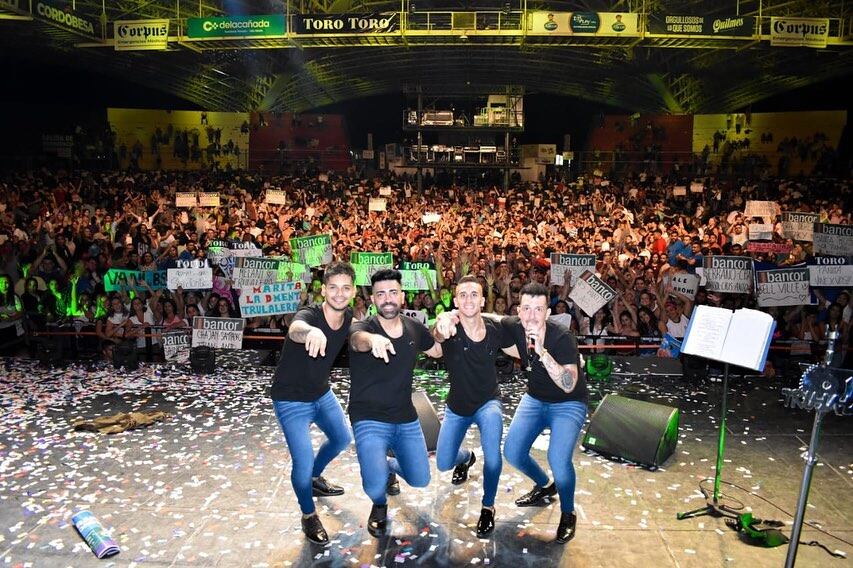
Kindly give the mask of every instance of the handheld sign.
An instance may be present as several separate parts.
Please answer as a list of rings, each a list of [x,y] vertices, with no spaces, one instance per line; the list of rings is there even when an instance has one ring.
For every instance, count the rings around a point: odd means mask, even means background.
[[[706,281],[706,290],[715,292],[745,294],[751,293],[753,286],[753,263],[750,257],[735,256],[713,255],[704,257],[703,275]]]
[[[219,318],[196,316],[193,318],[192,341],[192,347],[205,346],[214,348],[241,349],[245,320],[241,318]]]
[[[298,310],[301,300],[302,282],[284,282],[283,283],[265,284],[241,290],[239,302],[241,314],[243,318],[271,315],[294,313]]]
[[[550,277],[552,285],[563,285],[566,270],[570,272],[572,277],[571,280],[573,284],[578,281],[584,271],[594,272],[596,261],[596,255],[556,253],[551,253],[550,257],[551,265],[551,275]]]
[[[569,298],[588,315],[592,316],[608,303],[616,296],[616,292],[602,280],[589,271],[584,271],[578,280],[574,285]]]
[[[291,238],[290,243],[294,261],[312,267],[322,266],[331,262],[333,258],[331,236],[328,234],[317,235]]]

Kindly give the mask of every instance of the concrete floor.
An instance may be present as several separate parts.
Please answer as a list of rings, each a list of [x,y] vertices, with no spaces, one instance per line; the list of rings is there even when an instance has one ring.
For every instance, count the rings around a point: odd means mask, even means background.
[[[676,521],[675,513],[702,505],[698,481],[713,475],[721,384],[708,378],[692,384],[677,376],[638,374],[617,366],[620,375],[594,389],[594,404],[608,391],[681,407],[682,419],[677,451],[657,472],[576,451],[578,532],[575,540],[565,546],[551,543],[560,512],[556,503],[542,509],[516,508],[512,502],[532,484],[505,464],[497,500],[497,529],[490,539],[478,540],[473,532],[480,510],[482,459],[472,468],[470,480],[462,486],[450,485],[450,473],[433,472],[433,482],[425,489],[404,488],[400,496],[389,498],[390,536],[376,541],[363,527],[371,505],[362,490],[354,447],[343,453],[326,471],[326,476],[347,489],[344,497],[318,499],[318,509],[333,542],[324,548],[309,544],[302,536],[297,505],[289,483],[289,455],[265,394],[273,369],[259,366],[263,353],[246,351],[219,355],[217,374],[198,377],[179,367],[151,364],[131,373],[80,364],[45,370],[29,359],[2,359],[0,368],[0,564],[11,566],[210,566],[233,567],[290,566],[624,566],[775,566],[783,565],[787,547],[766,549],[749,546],[718,517]],[[725,486],[723,490],[761,518],[784,520],[789,535],[792,518],[763,499],[793,514],[804,466],[800,454],[808,444],[813,414],[784,408],[777,382],[759,378],[734,378],[730,389],[727,443],[723,479],[745,489]],[[831,416],[826,419],[806,519],[849,542],[853,541],[853,439],[850,419]],[[165,410],[172,416],[149,428],[108,435],[72,431],[71,421],[133,410]],[[112,532],[122,551],[115,557],[98,561],[69,522],[72,513],[89,508]],[[800,546],[797,566],[844,566],[843,562],[812,546]],[[851,546],[806,526],[802,537],[850,554]],[[507,424],[524,386],[517,382],[504,385],[504,409]],[[440,377],[428,373],[418,378],[418,386],[432,393],[440,413],[444,406],[437,398]],[[475,428],[464,442],[482,457]],[[336,381],[335,391],[346,401],[348,382]],[[543,450],[535,450],[536,457],[545,464]]]

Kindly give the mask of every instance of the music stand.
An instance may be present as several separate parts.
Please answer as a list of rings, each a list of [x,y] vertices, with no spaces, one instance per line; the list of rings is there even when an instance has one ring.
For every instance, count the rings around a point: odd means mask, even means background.
[[[719,517],[738,518],[739,511],[722,503],[720,490],[726,431],[728,382],[730,364],[750,368],[759,372],[763,370],[776,322],[769,314],[747,309],[741,309],[734,312],[726,309],[707,306],[696,306],[692,315],[682,343],[682,353],[724,363],[722,391],[722,409],[719,430],[713,493],[709,502],[707,492],[699,485],[706,500],[706,505],[694,510],[677,513],[676,518],[682,520],[704,515]]]
[[[729,370],[729,364],[724,362],[724,369],[722,391],[722,412],[719,431],[713,494],[709,503],[706,496],[706,504],[702,507],[689,511],[677,513],[676,518],[680,520],[706,515],[717,517],[724,517],[737,518],[738,510],[730,508],[720,502],[721,500],[720,490],[724,451],[727,408],[727,394]]]

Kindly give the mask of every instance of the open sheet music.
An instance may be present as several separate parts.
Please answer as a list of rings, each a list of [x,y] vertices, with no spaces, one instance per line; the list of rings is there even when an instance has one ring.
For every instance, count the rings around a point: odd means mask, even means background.
[[[682,345],[682,352],[759,371],[763,370],[776,323],[772,316],[764,312],[749,309],[731,310],[701,305],[695,307]]]

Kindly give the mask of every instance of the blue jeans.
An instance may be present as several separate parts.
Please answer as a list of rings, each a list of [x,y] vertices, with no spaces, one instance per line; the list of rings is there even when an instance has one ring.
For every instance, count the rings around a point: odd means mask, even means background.
[[[530,449],[536,438],[546,428],[550,428],[550,439],[547,456],[558,492],[562,512],[574,512],[575,473],[572,461],[572,455],[587,414],[587,407],[583,402],[573,401],[554,403],[542,402],[526,393],[521,399],[511,423],[505,440],[504,455],[511,465],[529,477],[539,486],[548,485],[549,477],[530,455]]]
[[[393,472],[403,478],[412,487],[426,487],[430,480],[430,471],[425,440],[418,420],[400,424],[369,420],[359,420],[353,424],[356,449],[361,473],[363,489],[374,504],[383,505],[387,503],[386,490],[389,472]],[[395,458],[386,457],[389,449],[393,450]]]
[[[498,400],[490,400],[484,404],[471,416],[462,416],[454,413],[450,408],[446,408],[437,443],[436,460],[439,471],[446,471],[469,460],[472,451],[459,449],[468,429],[472,423],[476,423],[480,432],[480,438],[484,456],[484,478],[483,482],[484,492],[482,503],[483,507],[493,507],[502,468],[502,458],[500,448],[503,427],[501,405]]]
[[[291,482],[303,514],[311,514],[316,510],[312,497],[312,477],[320,476],[328,463],[349,446],[352,440],[352,435],[341,405],[335,395],[330,390],[314,402],[286,401],[273,401],[274,410],[292,457]],[[310,426],[313,421],[325,434],[328,439],[321,445],[315,457],[310,436]]]

